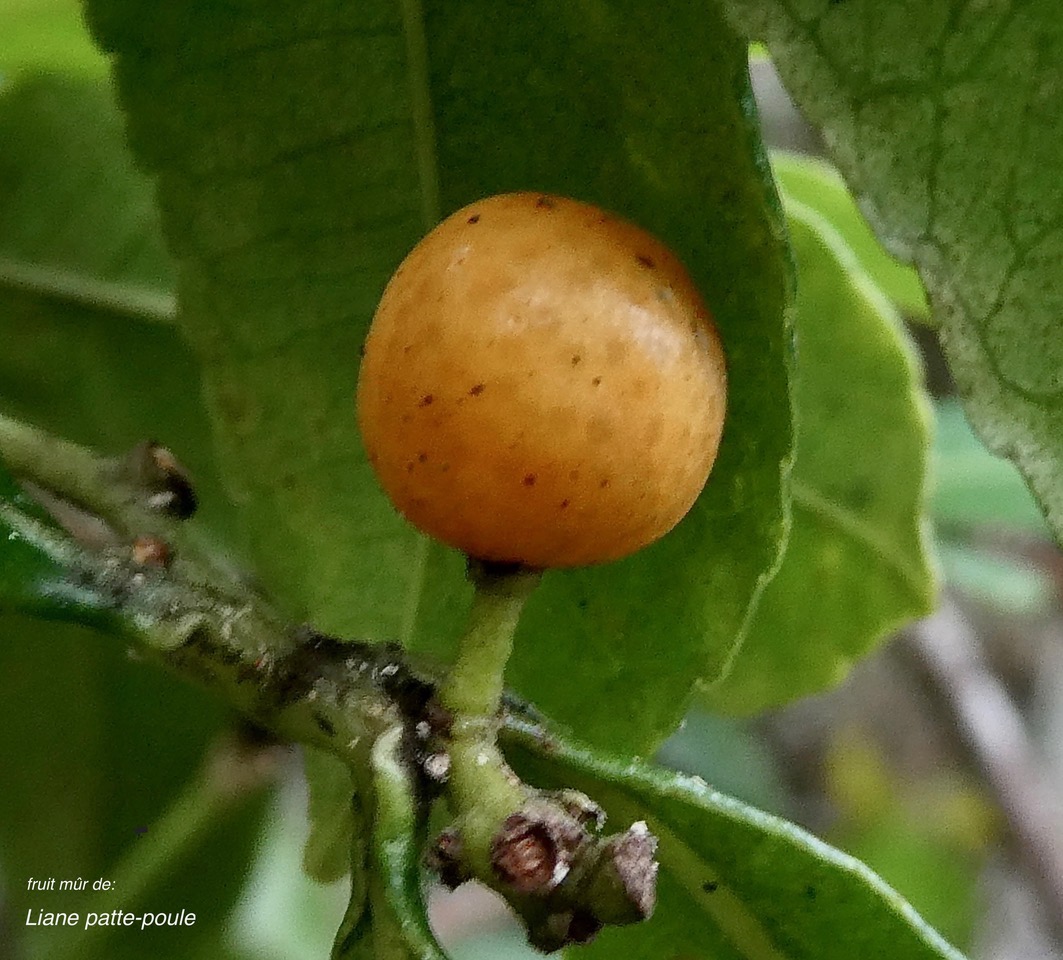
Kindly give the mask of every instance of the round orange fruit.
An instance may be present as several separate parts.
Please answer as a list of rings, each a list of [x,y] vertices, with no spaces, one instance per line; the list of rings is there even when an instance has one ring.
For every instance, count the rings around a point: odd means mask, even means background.
[[[665,535],[693,505],[714,463],[724,423],[726,379],[723,350],[711,316],[682,264],[662,243],[632,224],[580,201],[533,193],[514,193],[479,200],[445,219],[402,262],[383,293],[367,339],[358,382],[358,419],[369,460],[394,506],[421,530],[479,559],[542,568],[593,564],[622,558]]]

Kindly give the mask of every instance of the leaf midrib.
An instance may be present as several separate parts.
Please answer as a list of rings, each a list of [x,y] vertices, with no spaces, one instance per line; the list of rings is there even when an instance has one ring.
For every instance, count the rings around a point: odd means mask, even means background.
[[[427,41],[422,0],[399,0],[406,46],[408,83],[413,124],[415,156],[421,197],[422,226],[426,234],[441,218],[440,183],[434,114],[431,96]],[[415,632],[421,603],[424,595],[430,545],[424,535],[419,535],[412,564],[409,596],[401,626],[403,644],[409,646]]]

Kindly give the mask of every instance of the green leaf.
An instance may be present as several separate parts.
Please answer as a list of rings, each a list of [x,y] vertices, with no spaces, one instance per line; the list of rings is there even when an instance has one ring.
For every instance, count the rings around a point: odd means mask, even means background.
[[[935,582],[928,565],[925,516],[930,414],[913,351],[893,309],[862,270],[842,239],[821,216],[793,201],[787,206],[798,272],[797,331],[799,348],[795,400],[799,413],[796,458],[792,478],[793,526],[780,569],[764,591],[747,636],[726,678],[707,690],[707,701],[717,709],[746,715],[841,682],[853,663],[899,625],[931,612]]]
[[[151,437],[168,445],[192,474],[202,507],[199,520],[230,541],[238,541],[239,532],[214,464],[210,427],[202,403],[198,362],[172,326],[174,271],[162,244],[149,180],[134,168],[122,140],[122,118],[104,82],[50,76],[25,78],[0,94],[0,343],[0,410],[74,440],[115,454]]]
[[[981,858],[968,851],[957,850],[955,845],[940,837],[918,829],[909,810],[895,811],[893,818],[846,830],[845,848],[872,867],[891,883],[904,885],[906,893],[935,927],[953,942],[971,943],[979,908],[979,880],[985,865]]]
[[[785,821],[757,811],[710,788],[701,779],[664,772],[637,761],[605,758],[511,717],[503,733],[508,753],[522,775],[543,786],[570,785],[601,801],[614,825],[644,820],[659,840],[659,893],[656,911],[650,921],[621,930],[606,930],[579,957],[680,958],[691,960],[847,960],[853,957],[889,957],[893,960],[962,960],[961,956],[928,927],[901,897],[863,865]]]
[[[820,214],[841,236],[873,283],[883,292],[904,315],[925,322],[930,321],[929,308],[919,275],[914,268],[895,259],[881,245],[856,205],[841,176],[832,165],[820,159],[782,151],[774,151],[771,155],[772,169],[784,198],[796,201]]]
[[[807,117],[821,127],[833,157],[886,246],[918,265],[940,326],[942,343],[972,423],[990,449],[1017,462],[1057,537],[1063,536],[1063,340],[1058,333],[1063,296],[1063,233],[1063,101],[1056,92],[1063,81],[1063,26],[1055,0],[959,5],[948,0],[909,0],[890,4],[813,2],[798,6],[786,0],[730,0],[726,5],[745,33],[765,41],[789,91]]]
[[[151,180],[135,167],[123,140],[123,122],[109,85],[103,81],[27,74],[10,87],[0,88],[0,263],[0,286],[29,293],[40,292],[130,312],[145,320],[170,321],[175,271],[161,239]]]
[[[306,746],[302,747],[305,775],[309,793],[307,814],[309,823],[309,832],[304,849],[302,865],[308,876],[322,884],[332,883],[347,875],[352,867],[351,845],[354,839],[354,818],[352,812],[352,800],[354,789],[350,770],[334,756],[316,748]]]
[[[742,629],[751,601],[775,559],[785,529],[781,487],[791,443],[785,308],[789,280],[777,210],[755,132],[743,45],[711,9],[693,8],[666,17],[634,0],[595,9],[542,0],[494,16],[489,5],[273,0],[250,9],[192,0],[148,7],[128,0],[90,0],[88,11],[100,41],[112,52],[136,155],[158,176],[166,235],[181,268],[181,325],[204,364],[206,389],[225,479],[242,507],[266,584],[294,613],[333,633],[395,639],[436,654],[448,651],[468,602],[459,556],[425,541],[398,519],[377,488],[355,432],[352,404],[360,346],[380,291],[403,256],[440,216],[482,195],[520,188],[559,191],[615,209],[663,237],[687,263],[714,308],[726,345],[731,382],[730,417],[713,482],[681,528],[645,554],[608,568],[548,577],[519,634],[511,679],[522,692],[599,742],[650,746],[677,723],[696,677],[717,675]]]
[[[56,70],[101,78],[107,70],[107,61],[92,44],[81,21],[80,4],[75,0],[4,0],[4,29],[0,34],[0,86],[12,75],[43,69]]]

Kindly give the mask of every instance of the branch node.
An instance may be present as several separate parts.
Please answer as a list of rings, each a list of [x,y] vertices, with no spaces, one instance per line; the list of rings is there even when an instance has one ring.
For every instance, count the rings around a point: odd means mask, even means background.
[[[604,811],[598,804],[585,794],[579,791],[571,789],[562,789],[549,794],[574,820],[582,826],[587,827],[595,833],[599,833],[605,825],[606,815]]]
[[[146,495],[145,506],[149,509],[180,520],[188,519],[196,512],[198,499],[187,471],[170,450],[154,441],[148,441],[138,445],[125,457],[121,469],[130,483]]]
[[[549,894],[567,877],[580,850],[590,839],[578,821],[553,804],[532,802],[521,811],[508,816],[492,840],[490,854],[491,864],[497,878],[505,886],[520,894],[542,896]]]

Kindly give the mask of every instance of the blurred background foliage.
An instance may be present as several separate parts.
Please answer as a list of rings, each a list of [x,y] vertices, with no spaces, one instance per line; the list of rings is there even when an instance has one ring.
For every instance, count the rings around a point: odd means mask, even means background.
[[[209,957],[312,960],[325,956],[347,896],[342,883],[320,887],[302,874],[306,795],[295,762],[285,763],[276,788],[258,790],[201,828],[194,784],[205,753],[235,721],[209,699],[134,662],[84,628],[6,621],[0,661],[0,960],[53,955],[26,936],[21,920],[27,907],[49,909],[50,900],[24,892],[28,876],[107,876],[132,864],[146,870],[142,902],[164,909],[202,905],[194,937],[183,931],[149,940],[115,937],[101,946],[101,956]],[[959,747],[949,711],[927,684],[907,638],[900,636],[857,667],[840,688],[752,721],[724,719],[696,709],[660,752],[661,763],[702,776],[721,790],[797,821],[873,866],[947,937],[976,958],[1063,958],[1033,891],[1032,879],[978,770]],[[934,540],[946,590],[958,599],[977,628],[989,661],[1027,722],[1045,767],[1063,794],[1063,635],[1060,603],[1063,563],[1025,486],[1011,464],[988,455],[964,419],[932,338],[918,329],[931,322],[916,274],[880,249],[835,172],[819,158],[816,134],[795,114],[761,50],[751,66],[777,174],[784,190],[828,219],[849,243],[860,265],[914,326],[934,398],[933,497]],[[76,439],[103,420],[115,448],[131,444],[151,429],[186,442],[207,429],[204,419],[158,408],[115,409],[108,382],[96,384],[92,408],[63,408],[63,377],[124,368],[93,353],[120,349],[139,359],[127,376],[163,377],[173,390],[196,391],[196,370],[175,335],[162,328],[140,346],[115,337],[101,317],[84,316],[83,356],[65,355],[61,318],[20,315],[22,324],[3,333],[49,338],[50,366],[29,372],[3,361],[19,353],[11,339],[0,352],[0,399],[14,414],[32,408],[39,422]],[[74,0],[0,0],[0,85],[41,69],[106,81],[106,60],[89,43]],[[433,896],[433,915],[441,937],[459,959],[534,957],[497,903],[482,891]],[[176,871],[162,870],[166,848],[145,859],[136,845],[165,826],[185,838]],[[167,270],[165,261],[141,250],[138,278]],[[211,487],[213,464],[192,463],[196,476]]]

